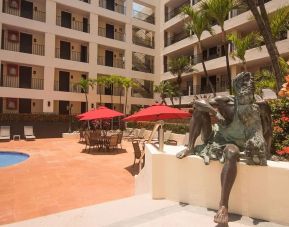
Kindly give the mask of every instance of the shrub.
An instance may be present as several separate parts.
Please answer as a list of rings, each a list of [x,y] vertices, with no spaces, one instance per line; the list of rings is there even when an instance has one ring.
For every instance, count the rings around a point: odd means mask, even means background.
[[[284,98],[282,99],[278,99],[270,101],[269,103],[271,107],[272,112],[273,130],[273,139],[272,144],[273,154],[282,155],[284,156],[289,154],[288,149],[289,151],[289,99]]]

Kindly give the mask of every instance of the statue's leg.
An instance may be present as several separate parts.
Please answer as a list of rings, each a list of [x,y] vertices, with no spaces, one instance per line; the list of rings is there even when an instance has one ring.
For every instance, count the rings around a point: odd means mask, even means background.
[[[223,224],[227,224],[228,222],[228,205],[230,193],[236,177],[237,173],[237,162],[239,155],[239,149],[236,145],[230,144],[226,146],[224,150],[226,159],[221,175],[221,197],[218,211],[213,220],[217,223]]]
[[[209,113],[200,111],[196,109],[195,109],[192,115],[192,117],[190,121],[189,132],[189,140],[188,149],[185,150],[177,154],[177,158],[183,158],[188,155],[190,155],[194,147],[196,140],[200,135],[202,133],[203,140],[206,142],[211,134],[212,129],[211,127],[211,123]]]

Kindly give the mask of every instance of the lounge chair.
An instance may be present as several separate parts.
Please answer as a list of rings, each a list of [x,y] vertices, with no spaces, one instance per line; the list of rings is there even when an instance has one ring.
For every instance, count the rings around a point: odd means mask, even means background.
[[[0,126],[0,141],[6,141],[11,139],[10,130],[10,126]]]
[[[36,138],[33,131],[33,126],[24,126],[24,138],[27,140],[35,140]]]

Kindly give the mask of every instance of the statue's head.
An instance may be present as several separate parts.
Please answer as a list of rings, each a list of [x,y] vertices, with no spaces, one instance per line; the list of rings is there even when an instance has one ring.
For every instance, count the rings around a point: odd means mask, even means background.
[[[240,95],[244,96],[245,95],[250,95],[254,94],[255,89],[254,82],[252,76],[250,72],[242,72],[237,75],[237,76],[233,81],[233,87],[235,95],[239,96]]]

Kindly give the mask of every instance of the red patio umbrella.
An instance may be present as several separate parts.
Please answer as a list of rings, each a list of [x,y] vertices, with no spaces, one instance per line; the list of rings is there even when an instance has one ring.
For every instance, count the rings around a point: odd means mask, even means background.
[[[143,109],[136,113],[123,119],[125,121],[154,121],[168,119],[178,119],[187,118],[191,117],[191,114],[182,110],[174,108],[161,104],[155,104],[147,108]]]
[[[95,110],[96,109],[92,109],[92,110],[86,112],[78,115],[76,116],[75,117],[79,119],[80,119],[85,116],[89,113]]]
[[[117,117],[125,115],[121,113],[114,110],[112,110],[104,106],[102,106],[94,110],[86,112],[80,119],[81,121],[86,120],[110,119],[116,117]]]

